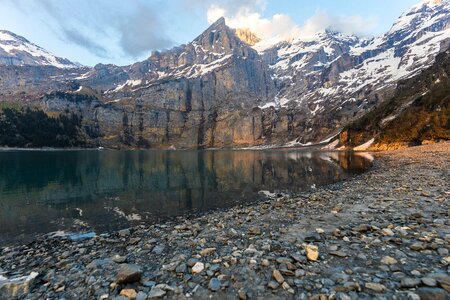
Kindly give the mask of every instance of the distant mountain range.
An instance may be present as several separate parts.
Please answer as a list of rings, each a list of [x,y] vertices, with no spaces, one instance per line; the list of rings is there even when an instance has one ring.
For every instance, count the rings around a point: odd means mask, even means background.
[[[80,64],[74,63],[66,59],[60,58],[55,56],[46,50],[32,43],[25,38],[5,30],[0,30],[0,65],[15,66],[53,66],[59,68],[77,68],[81,66]]]
[[[375,150],[391,150],[413,145],[417,145],[435,142],[441,140],[450,140],[450,50],[439,54],[432,66],[422,71],[417,75],[407,79],[399,81],[392,97],[384,101],[374,109],[355,121],[345,126],[336,141],[332,143],[337,147],[363,148],[368,147]]]
[[[43,110],[50,115],[72,113],[80,115],[83,121],[82,134],[91,144],[112,147],[200,148],[281,145],[297,146],[329,142],[348,125],[393,96],[398,82],[414,76],[433,65],[437,55],[450,47],[450,0],[426,0],[414,6],[400,17],[386,34],[370,39],[351,36],[328,30],[316,34],[314,38],[305,41],[300,37],[274,44],[262,40],[247,29],[233,29],[228,27],[222,17],[192,42],[164,52],[155,52],[146,60],[127,66],[106,65],[100,64],[93,67],[84,67],[53,55],[23,38],[7,31],[0,31],[0,101],[26,103]]]

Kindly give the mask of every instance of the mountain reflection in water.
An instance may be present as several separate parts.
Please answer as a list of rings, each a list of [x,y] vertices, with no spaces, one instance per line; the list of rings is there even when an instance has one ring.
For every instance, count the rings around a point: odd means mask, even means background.
[[[371,159],[351,152],[310,152],[295,150],[242,151],[238,150],[196,151],[79,151],[0,151],[0,244],[12,243],[32,239],[35,234],[46,233],[58,230],[78,230],[90,227],[98,233],[126,227],[139,222],[150,223],[166,217],[177,216],[189,212],[200,212],[212,209],[229,207],[238,204],[256,200],[262,197],[259,191],[287,191],[295,193],[342,180],[364,171],[371,166]]]

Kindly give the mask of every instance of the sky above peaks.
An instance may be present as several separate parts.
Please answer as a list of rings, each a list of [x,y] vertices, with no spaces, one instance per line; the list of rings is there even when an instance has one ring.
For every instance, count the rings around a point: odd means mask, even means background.
[[[161,50],[189,42],[197,36],[219,17],[225,17],[228,25],[237,28],[248,28],[264,39],[273,39],[299,37],[306,39],[310,38],[318,31],[329,29],[362,36],[375,36],[385,33],[401,14],[420,1],[415,0],[266,0],[0,0],[0,28],[14,32],[57,55],[85,65],[94,65],[98,63],[110,63],[125,65],[147,58],[153,50]]]

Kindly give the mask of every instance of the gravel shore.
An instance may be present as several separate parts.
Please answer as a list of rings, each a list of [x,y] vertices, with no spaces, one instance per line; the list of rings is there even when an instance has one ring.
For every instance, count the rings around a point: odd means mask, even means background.
[[[442,143],[377,154],[374,167],[366,173],[349,180],[291,197],[279,195],[253,206],[239,207],[157,225],[137,227],[78,241],[55,238],[42,238],[31,244],[0,249],[0,298],[41,299],[186,299],[426,299],[449,299],[450,287],[450,223],[449,219],[450,195],[450,143]]]

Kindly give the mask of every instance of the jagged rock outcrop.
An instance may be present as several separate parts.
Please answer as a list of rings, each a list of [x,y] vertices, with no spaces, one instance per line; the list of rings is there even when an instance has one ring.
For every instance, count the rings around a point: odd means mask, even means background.
[[[360,117],[393,95],[397,82],[411,77],[432,64],[437,54],[448,48],[450,40],[450,28],[449,24],[450,0],[432,1],[423,1],[400,17],[388,33],[378,38],[364,39],[327,30],[306,41],[299,38],[262,49],[261,44],[267,45],[248,30],[228,28],[223,17],[190,43],[162,52],[155,52],[147,59],[129,66],[104,65],[100,64],[92,68],[61,68],[46,65],[0,66],[0,96],[2,100],[29,101],[53,115],[76,112],[81,115],[86,133],[92,140],[88,143],[111,147],[198,148],[278,144],[301,145],[322,142],[339,133],[344,126]]]
[[[190,44],[162,53],[153,53],[148,60],[133,65],[122,71],[110,66],[98,66],[88,72],[85,78],[78,80],[83,84],[104,88],[110,86],[104,95],[112,101],[78,102],[70,101],[70,94],[59,93],[47,95],[43,99],[44,107],[48,112],[79,111],[84,117],[87,129],[99,131],[99,144],[111,147],[123,144],[134,147],[158,147],[199,148],[263,144],[263,112],[257,107],[275,97],[275,87],[271,79],[270,70],[257,52],[237,37],[232,29],[225,25],[224,19],[220,19]],[[128,80],[123,84],[114,87],[118,75]]]
[[[237,37],[246,43],[251,46],[255,46],[257,43],[261,42],[261,38],[260,38],[252,32],[247,28],[239,28],[234,30]]]

